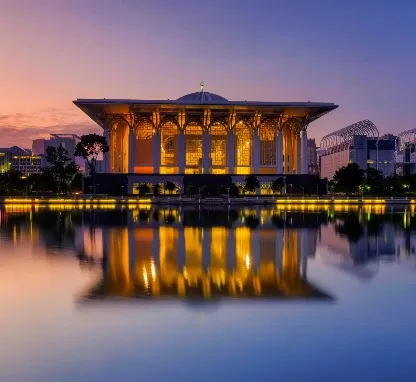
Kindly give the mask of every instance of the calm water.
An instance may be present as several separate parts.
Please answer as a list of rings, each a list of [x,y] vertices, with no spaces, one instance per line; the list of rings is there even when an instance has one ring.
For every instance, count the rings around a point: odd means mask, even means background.
[[[391,210],[387,208],[310,210],[272,209],[201,209],[83,210],[9,207],[0,209],[0,381],[241,381],[279,380],[284,381],[415,381],[416,327],[416,219],[412,210]]]

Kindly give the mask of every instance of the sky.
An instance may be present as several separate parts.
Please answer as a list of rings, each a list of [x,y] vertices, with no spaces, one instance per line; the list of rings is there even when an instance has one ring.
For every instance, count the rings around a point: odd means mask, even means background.
[[[16,144],[30,149],[32,139],[47,137],[49,133],[83,133],[100,131],[99,127],[71,103],[78,98],[174,99],[199,89],[199,82],[204,81],[206,90],[223,96],[230,100],[335,102],[340,107],[309,126],[308,135],[320,140],[323,135],[363,119],[370,119],[382,133],[396,133],[416,127],[414,115],[416,104],[416,2],[408,0],[284,0],[35,0],[0,0],[0,148]]]

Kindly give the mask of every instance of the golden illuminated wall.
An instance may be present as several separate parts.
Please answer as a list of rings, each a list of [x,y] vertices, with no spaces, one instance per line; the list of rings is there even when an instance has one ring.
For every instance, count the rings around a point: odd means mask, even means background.
[[[135,153],[136,157],[135,158],[135,165],[142,166],[152,166],[152,145],[153,127],[149,120],[144,122],[140,123],[136,130],[136,138],[135,145],[136,143]]]
[[[120,122],[113,126],[111,137],[111,161],[112,171],[118,173],[128,173],[128,141],[129,129],[126,123]]]
[[[167,122],[162,126],[160,131],[161,135],[161,166],[177,166],[178,162],[178,138],[179,130],[177,126],[171,122]]]
[[[211,158],[213,170],[216,169],[225,169],[227,164],[227,131],[225,127],[219,124],[212,126],[210,130],[211,146],[210,158]]]
[[[238,167],[242,166],[243,167],[251,167],[251,151],[252,135],[250,127],[243,122],[239,122],[235,127],[236,141],[236,166]]]
[[[276,136],[275,129],[272,123],[264,123],[259,127],[260,145],[260,166],[267,167],[276,167]]]
[[[185,129],[185,136],[186,158],[186,166],[192,168],[192,172],[185,170],[186,173],[201,173],[200,167],[203,155],[202,148],[202,127],[195,124],[189,124]]]

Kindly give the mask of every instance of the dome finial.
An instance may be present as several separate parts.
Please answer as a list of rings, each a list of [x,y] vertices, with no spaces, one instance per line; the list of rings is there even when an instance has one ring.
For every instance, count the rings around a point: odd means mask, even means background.
[[[205,91],[204,90],[204,81],[202,81],[200,82],[201,92]]]

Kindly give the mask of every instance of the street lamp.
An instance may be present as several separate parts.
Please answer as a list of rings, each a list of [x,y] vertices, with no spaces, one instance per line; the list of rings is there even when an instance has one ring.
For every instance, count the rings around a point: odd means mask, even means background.
[[[199,202],[200,204],[201,198],[201,193],[200,195],[201,188],[198,188]]]
[[[124,195],[124,185],[122,185],[121,188],[121,196],[123,199]]]
[[[302,189],[303,199],[305,195],[304,189],[304,186],[302,186]]]
[[[392,200],[392,196],[393,186],[390,186],[390,196]]]

